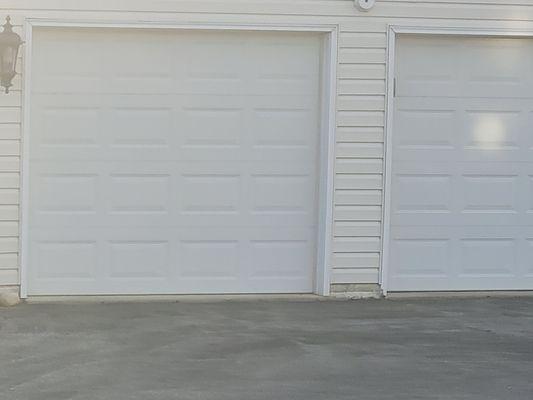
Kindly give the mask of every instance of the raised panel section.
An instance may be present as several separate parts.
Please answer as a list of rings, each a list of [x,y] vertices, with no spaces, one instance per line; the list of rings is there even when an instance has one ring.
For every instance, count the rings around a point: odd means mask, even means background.
[[[35,187],[37,191],[33,197],[33,207],[35,212],[42,213],[56,213],[61,214],[84,213],[96,213],[96,207],[98,176],[93,174],[45,174],[35,176]]]
[[[180,244],[180,258],[179,275],[184,278],[231,279],[237,279],[239,272],[239,245],[238,241],[226,240],[200,240],[196,241],[182,241]]]
[[[172,133],[172,113],[170,109],[127,108],[119,108],[112,111],[111,124],[108,126],[113,127],[113,132],[110,136],[112,139],[111,146],[121,148],[167,147],[169,144],[169,138]]]
[[[441,149],[449,149],[454,147],[455,121],[456,116],[454,110],[435,110],[429,109],[416,110],[398,109],[395,113],[395,130],[397,134],[395,137],[399,149],[418,149],[422,150]]]
[[[396,193],[395,206],[395,211],[399,213],[418,213],[451,212],[451,177],[444,175],[427,175],[395,175],[395,182]]]
[[[108,58],[106,63],[115,84],[140,85],[147,83],[151,84],[164,83],[168,85],[171,81],[173,65],[173,51],[171,42],[164,38],[165,32],[152,31],[145,35],[136,35],[124,30],[118,30],[114,32],[114,40],[107,50],[105,54]]]
[[[305,240],[258,240],[251,243],[251,256],[254,261],[254,266],[249,275],[253,278],[299,277],[306,276],[306,271],[311,261],[309,253],[310,243]]]
[[[50,92],[56,90],[68,92],[78,92],[82,91],[93,92],[102,88],[103,80],[102,73],[106,64],[101,48],[101,43],[106,40],[105,35],[94,32],[92,35],[83,30],[56,29],[55,31],[42,29],[34,38],[33,55],[35,70],[39,72],[39,78],[33,82],[34,88],[37,92]],[[65,41],[63,35],[67,35],[70,39]]]
[[[97,262],[97,249],[96,242],[90,241],[40,241],[38,242],[33,242],[33,262],[38,260],[39,266],[38,271],[30,271],[36,275],[32,275],[41,279],[59,279],[63,280],[76,279],[91,279],[95,278]]]
[[[464,182],[464,203],[463,212],[479,212],[492,213],[496,212],[505,213],[517,213],[518,176],[511,176],[467,175],[463,176]]]
[[[433,96],[439,97],[450,96],[457,96],[459,89],[456,83],[462,66],[457,63],[459,57],[457,41],[452,38],[444,38],[440,40],[429,40],[422,36],[402,37],[398,42],[399,50],[398,49],[397,73],[399,78],[397,82],[397,96],[418,96],[422,97]]]
[[[516,268],[516,247],[514,239],[481,239],[463,239],[461,242],[462,260],[461,265],[461,275],[487,276],[488,275],[501,275],[505,276],[512,275]]]
[[[169,243],[166,241],[113,241],[109,243],[110,261],[108,276],[112,278],[162,278],[169,274]]]
[[[446,239],[436,239],[415,238],[411,239],[392,239],[392,251],[391,255],[395,261],[395,269],[391,272],[397,276],[409,276],[420,277],[425,276],[446,277],[450,263],[450,242]]]
[[[520,136],[523,128],[520,118],[520,112],[508,111],[467,111],[465,131],[466,135],[465,142],[465,147],[469,149],[482,150],[501,150],[518,149],[520,146]]]
[[[169,209],[170,175],[132,174],[114,174],[110,176],[110,182],[108,194],[109,212],[114,214],[121,213],[168,213]]]
[[[240,134],[242,131],[243,123],[242,112],[238,109],[189,109],[185,110],[183,125],[184,146],[200,146],[216,148],[231,146],[239,146],[241,139]]]
[[[228,85],[219,87],[222,88],[235,90],[246,80],[240,73],[242,60],[240,56],[240,53],[245,45],[244,40],[238,38],[238,43],[232,44],[226,43],[222,40],[211,37],[205,37],[203,38],[198,38],[187,47],[188,57],[183,60],[185,67],[185,76],[190,84],[199,84],[204,83],[219,88],[217,85]]]
[[[471,45],[464,51],[469,51],[469,58],[476,62],[465,63],[465,74],[466,88],[471,96],[499,98],[504,97],[527,96],[525,85],[531,64],[523,57],[530,49],[528,41],[500,38],[488,40],[484,38],[470,41]]]
[[[295,94],[315,95],[318,87],[313,84],[319,77],[319,55],[314,49],[317,44],[316,37],[310,36],[304,39],[302,34],[295,34],[283,42],[273,42],[262,45],[255,45],[253,52],[255,56],[251,72],[254,76],[260,93]]]
[[[189,213],[236,213],[240,212],[241,206],[241,177],[238,175],[192,174],[183,176],[183,180],[182,189],[179,194],[182,204],[182,212]]]
[[[306,175],[254,175],[251,190],[251,194],[253,197],[253,212],[258,213],[302,213],[309,212],[308,206],[309,202],[309,198],[315,196],[311,190],[310,177]]]
[[[97,146],[99,137],[102,127],[102,116],[99,108],[69,108],[65,107],[57,108],[48,108],[42,111],[42,123],[37,127],[36,131],[38,135],[36,139],[39,141],[42,146],[48,146],[57,148],[77,146],[78,147],[90,147]]]
[[[313,139],[309,137],[308,132],[316,128],[316,122],[309,110],[301,109],[255,109],[257,125],[253,133],[255,146],[276,146],[291,147],[295,146],[302,147],[308,147],[309,141]]]

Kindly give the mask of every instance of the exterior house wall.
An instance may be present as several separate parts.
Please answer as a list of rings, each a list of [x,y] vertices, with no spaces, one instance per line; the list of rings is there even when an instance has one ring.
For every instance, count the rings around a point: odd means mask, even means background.
[[[24,38],[23,24],[26,18],[49,18],[65,20],[124,21],[149,21],[186,23],[306,25],[311,24],[336,24],[339,28],[337,99],[337,113],[333,245],[331,257],[331,281],[333,285],[350,284],[377,284],[379,280],[382,220],[383,176],[386,75],[387,28],[389,24],[408,26],[481,28],[490,29],[533,30],[533,0],[378,0],[375,8],[369,12],[360,12],[351,0],[199,0],[108,0],[104,1],[84,0],[0,0],[0,20],[10,14],[18,32]],[[22,103],[22,78],[18,74],[10,95],[0,95],[0,286],[19,285],[19,204]],[[24,75],[24,60],[21,59],[17,70]]]

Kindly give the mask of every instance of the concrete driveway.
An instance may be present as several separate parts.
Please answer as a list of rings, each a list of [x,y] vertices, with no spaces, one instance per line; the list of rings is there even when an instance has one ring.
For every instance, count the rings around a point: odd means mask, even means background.
[[[37,304],[0,309],[0,399],[49,400],[73,399],[140,400],[177,399],[181,400],[326,399],[380,399],[408,400],[459,399],[500,400],[533,398],[533,298],[517,299],[487,299],[328,301],[240,301],[211,303]]]

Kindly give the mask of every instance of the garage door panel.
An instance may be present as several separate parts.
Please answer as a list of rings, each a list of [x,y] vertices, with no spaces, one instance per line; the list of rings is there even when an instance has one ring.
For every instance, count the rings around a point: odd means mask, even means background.
[[[313,170],[299,167],[272,167],[269,163],[257,164],[252,168],[248,165],[233,164],[222,167],[216,163],[187,166],[183,164],[147,162],[125,166],[119,163],[69,163],[70,171],[65,171],[63,163],[57,162],[34,163],[35,169],[31,177],[34,190],[31,203],[32,221],[36,226],[51,225],[88,226],[204,226],[208,227],[239,226],[311,226],[317,223],[316,217],[317,189]]]
[[[492,162],[511,161],[530,161],[532,138],[527,134],[533,105],[530,100],[504,99],[494,104],[494,100],[484,99],[439,98],[435,97],[417,98],[399,97],[395,102],[394,118],[395,130],[393,141],[395,149],[394,160],[421,160],[444,161],[460,156],[462,161],[488,161]]]
[[[40,28],[35,31],[30,150],[29,294],[245,293],[312,292],[316,254],[320,112],[319,108],[321,41],[319,34],[208,32],[119,29],[109,30]],[[78,56],[77,44],[94,56],[84,68],[64,58],[63,49],[70,48],[69,59]]]
[[[103,108],[93,100],[86,99],[80,100],[78,96],[70,97],[68,101],[57,102],[54,96],[39,95],[34,98],[34,111],[32,115],[33,126],[30,149],[42,149],[41,156],[52,159],[56,157],[74,157],[86,154],[96,155],[102,149],[101,138],[103,127],[102,122],[104,118]],[[33,151],[32,158],[37,154]]]
[[[408,37],[404,35],[398,43],[403,58],[398,57],[396,68],[402,79],[397,81],[397,95],[403,97],[449,97],[472,98],[531,98],[531,89],[533,82],[529,74],[533,64],[524,54],[531,52],[533,46],[526,40],[507,39],[503,38],[445,37],[429,40],[425,36],[414,36]]]
[[[494,160],[509,159],[516,160],[521,159],[524,143],[526,139],[524,133],[527,129],[525,114],[521,108],[511,108],[496,110],[477,105],[472,106],[465,110],[465,127],[462,146],[465,152],[466,160],[477,160],[482,157],[493,157]]]
[[[259,35],[252,32],[243,33],[226,31],[219,38],[211,32],[191,31],[181,31],[179,35],[172,31],[158,29],[150,30],[121,29],[112,31],[113,39],[109,39],[109,31],[97,33],[90,29],[56,29],[41,30],[34,40],[34,58],[49,73],[35,85],[36,90],[47,92],[54,90],[64,93],[118,93],[141,94],[161,93],[204,94],[268,94],[315,93],[314,83],[319,75],[319,36],[299,33],[281,35],[264,32]],[[60,60],[59,66],[46,60]]]
[[[98,95],[42,95],[35,96],[34,104],[32,135],[30,143],[30,155],[32,159],[49,160],[67,159],[72,160],[114,160],[118,158],[143,159],[172,159],[173,136],[175,112],[171,99],[153,98],[149,106],[139,106],[123,100],[123,96],[113,97]]]
[[[133,172],[123,173],[114,172],[105,178],[105,194],[102,193],[102,197],[105,197],[105,215],[101,215],[102,220],[98,223],[104,223],[104,219],[123,216],[128,219],[139,217],[152,223],[161,223],[162,219],[171,217],[172,209],[173,187],[172,176],[167,173],[131,173]]]
[[[395,99],[392,163],[390,246],[391,257],[390,290],[508,290],[533,288],[530,271],[530,239],[533,228],[532,197],[532,142],[530,132],[532,103],[530,90],[532,81],[529,72],[533,59],[527,55],[533,47],[530,40],[465,38],[431,38],[419,37],[400,38],[398,51],[397,92]],[[449,82],[449,88],[443,88],[436,83]],[[506,62],[513,59],[522,61],[514,63]],[[433,65],[435,70],[425,69]],[[452,57],[453,61],[441,58]],[[441,59],[442,65],[435,65]]]
[[[177,62],[175,42],[167,32],[154,30],[148,31],[144,34],[137,34],[132,30],[122,30],[118,29],[113,31],[113,40],[109,40],[109,36],[104,33],[105,40],[97,51],[104,56],[107,61],[102,76],[106,82],[107,90],[114,93],[125,93],[134,92],[138,93],[149,92],[165,92],[173,85],[177,70],[181,64]],[[89,29],[79,34],[87,43],[93,40],[92,33]]]
[[[463,52],[468,53],[470,58],[462,58],[465,65],[464,74],[465,85],[463,91],[463,96],[488,97],[494,98],[511,97],[531,97],[531,93],[527,93],[531,88],[531,80],[528,75],[532,65],[530,59],[523,57],[524,53],[530,52],[533,48],[527,40],[517,40],[501,38],[489,40],[478,38],[468,40],[463,47]]]
[[[442,40],[437,43],[428,43],[422,38],[413,36],[402,38],[402,42],[406,44],[402,48],[402,58],[399,57],[396,67],[398,74],[405,78],[401,80],[397,80],[397,95],[402,97],[409,96],[425,96],[429,93],[440,93],[442,97],[457,96],[460,90],[458,83],[459,75],[456,66],[460,63],[460,59],[456,54],[456,47],[454,42],[446,39]],[[412,68],[409,59],[418,66],[418,69]],[[434,53],[433,57],[423,57],[429,52]]]
[[[35,240],[33,244],[35,259],[39,261],[41,267],[35,277],[36,279],[43,280],[59,279],[94,280],[97,272],[97,242],[88,238],[76,240],[72,238],[57,239],[47,238],[42,240]]]
[[[34,45],[32,49],[34,59],[40,60],[39,69],[42,73],[43,78],[33,82],[33,89],[36,93],[58,91],[66,93],[79,92],[85,92],[100,93],[106,85],[103,78],[103,71],[106,64],[104,54],[100,51],[101,45],[105,40],[105,36],[97,32],[95,37],[89,39],[83,31],[66,31],[66,35],[58,35],[58,31],[44,31],[32,38]],[[69,40],[64,40],[63,36],[68,36]]]
[[[516,240],[513,238],[503,238],[487,238],[465,239],[460,240],[459,248],[460,248],[462,262],[459,266],[459,278],[466,277],[480,277],[511,278],[516,277],[517,263],[515,255],[517,250],[516,245]]]
[[[526,289],[530,287],[532,282],[530,254],[531,235],[532,231],[531,227],[508,228],[498,226],[486,227],[461,227],[433,226],[431,227],[404,227],[391,229],[391,257],[395,257],[395,267],[391,274],[391,282],[397,290],[458,290],[504,290],[509,288]]]
[[[505,291],[513,290],[516,291],[530,291],[533,284],[533,280],[529,278],[521,279],[517,282],[517,278],[513,276],[512,277],[492,276],[488,277],[470,276],[462,276],[458,283],[445,278],[427,277],[417,277],[410,276],[406,277],[399,277],[391,278],[391,284],[394,285],[394,291],[414,292],[421,291],[422,286],[425,291]]]
[[[318,138],[308,133],[317,131],[319,122],[317,101],[308,97],[294,96],[281,99],[271,96],[263,96],[246,102],[241,98],[226,96],[216,98],[204,96],[150,96],[150,103],[133,96],[38,95],[35,101],[35,131],[31,142],[33,158],[37,155],[51,160],[64,159],[111,160],[226,160],[231,161],[274,160],[300,160],[317,159]]]
[[[171,243],[167,240],[147,240],[146,238],[142,240],[117,240],[106,243],[106,250],[109,254],[109,262],[105,264],[109,266],[106,270],[107,276],[112,279],[114,278],[123,279],[121,278],[162,279],[168,277],[171,264]]]
[[[449,272],[448,269],[451,262],[451,245],[447,237],[437,238],[417,237],[419,238],[408,238],[396,239],[392,241],[391,250],[391,256],[394,257],[396,266],[393,276],[434,277],[441,279],[446,278]],[[418,254],[417,259],[413,258],[413,253]]]
[[[393,185],[393,189],[397,194],[394,200],[394,215],[393,224],[402,224],[402,216],[408,214],[407,220],[413,218],[413,223],[425,222],[428,218],[428,214],[432,214],[431,220],[438,219],[444,221],[448,220],[453,209],[451,190],[452,188],[452,176],[444,174],[418,174],[396,173]],[[422,221],[416,221],[413,214],[423,214]]]
[[[166,293],[185,292],[196,293],[251,292],[308,291],[313,282],[308,273],[309,264],[313,262],[315,245],[315,228],[292,228],[280,229],[276,227],[259,229],[227,228],[206,230],[198,227],[182,228],[146,228],[128,229],[106,228],[88,228],[73,235],[66,226],[52,232],[48,229],[34,229],[32,247],[36,249],[35,255],[39,260],[39,270],[31,273],[33,285],[37,287],[35,294],[47,293],[52,288],[60,294],[68,294],[72,287],[65,287],[66,281],[82,294],[137,293],[141,290],[147,293]]]
[[[169,155],[174,127],[174,109],[168,105],[164,105],[150,104],[150,107],[121,106],[109,107],[106,111],[106,117],[104,124],[102,144],[107,147],[110,153],[110,159],[114,158],[115,153],[135,153],[131,155],[138,158],[136,153],[143,152],[148,152],[152,156]],[[112,126],[112,131],[108,128]]]
[[[518,175],[506,175],[485,173],[483,174],[470,174],[466,173],[461,176],[462,182],[459,184],[463,187],[460,207],[463,213],[493,213],[516,214],[520,212],[518,201],[520,184]]]
[[[98,169],[68,170],[64,168],[58,169],[47,169],[39,171],[32,171],[30,178],[33,183],[32,192],[35,193],[30,202],[30,217],[34,222],[41,223],[45,220],[64,219],[72,219],[80,221],[93,219],[99,214],[101,205],[99,204],[98,187],[102,183]]]
[[[501,224],[526,225],[532,223],[531,204],[531,169],[533,165],[518,163],[444,163],[436,162],[424,165],[414,162],[396,162],[393,177],[392,189],[394,194],[392,225],[414,224],[423,225],[439,224],[454,225],[458,224],[475,225],[497,225]]]
[[[449,107],[437,107],[422,109],[416,109],[417,105],[410,102],[402,102],[405,104],[398,104],[395,109],[394,118],[395,127],[397,133],[393,139],[397,151],[394,155],[395,159],[403,160],[418,156],[437,157],[444,160],[448,159],[450,152],[455,150],[459,145],[458,138],[452,133],[457,131],[458,127],[457,120],[457,111]]]

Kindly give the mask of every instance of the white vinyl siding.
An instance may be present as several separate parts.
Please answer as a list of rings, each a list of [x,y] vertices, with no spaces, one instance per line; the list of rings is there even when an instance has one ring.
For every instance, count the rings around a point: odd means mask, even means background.
[[[0,95],[0,285],[19,285],[19,243],[18,239],[19,231],[19,206],[20,170],[20,149],[22,101],[21,90],[21,78],[19,74],[14,80],[14,86],[8,95]],[[22,71],[22,57],[18,61],[18,71]],[[15,27],[16,32],[22,35],[22,28],[20,25]]]
[[[357,11],[352,0],[289,0],[285,1],[263,0],[215,0],[205,1],[109,0],[104,2],[52,0],[4,0],[0,8],[0,16],[11,15],[19,33],[25,18],[56,18],[65,20],[160,21],[175,23],[258,24],[336,24],[340,26],[337,98],[336,164],[333,254],[330,258],[332,266],[331,283],[378,283],[380,262],[383,177],[383,154],[386,59],[386,31],[389,24],[413,26],[482,28],[493,29],[533,30],[533,3],[529,0],[420,0],[378,0],[375,8],[367,13]],[[19,175],[18,171],[21,112],[21,78],[17,75],[12,92],[9,96],[0,95],[0,233],[2,242],[0,246],[0,284],[18,284],[17,236]],[[23,72],[23,66],[19,64],[18,70]]]

